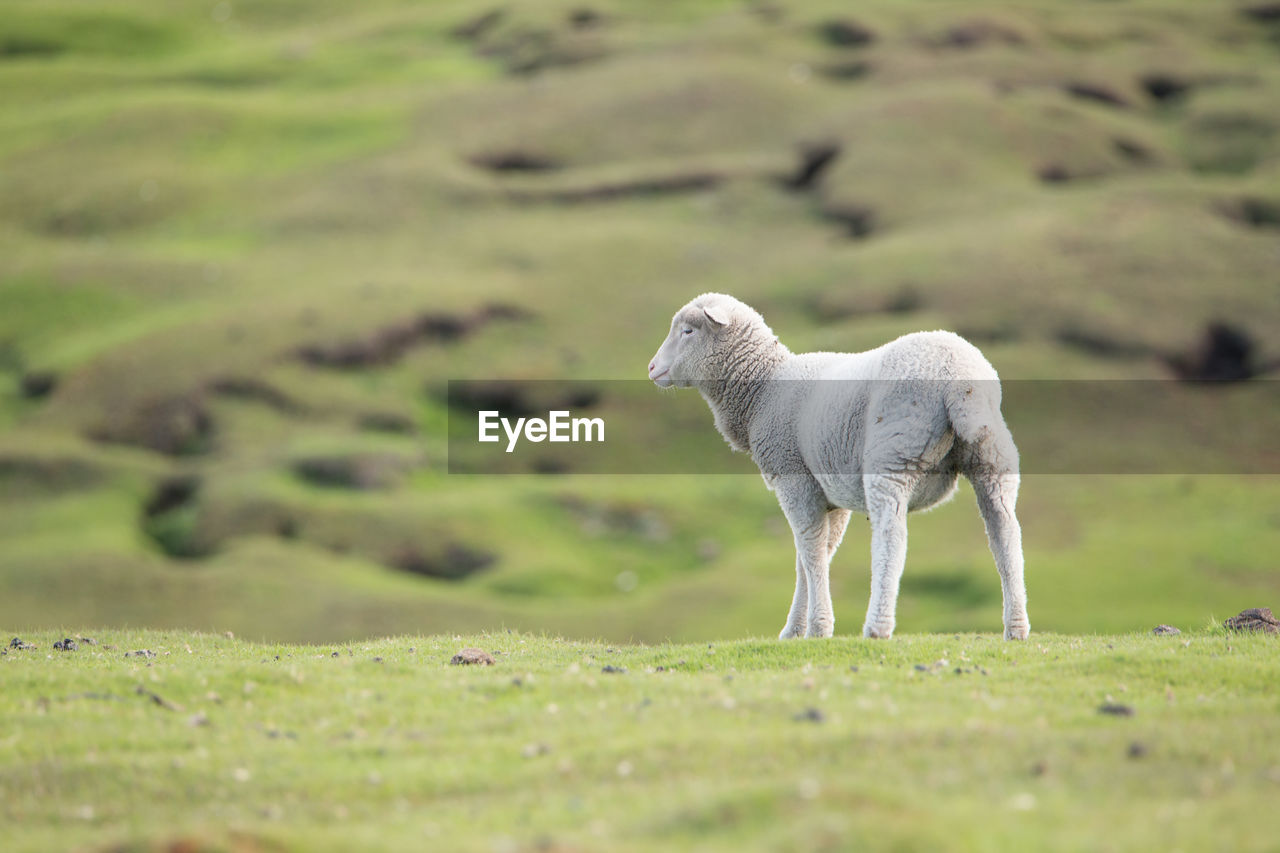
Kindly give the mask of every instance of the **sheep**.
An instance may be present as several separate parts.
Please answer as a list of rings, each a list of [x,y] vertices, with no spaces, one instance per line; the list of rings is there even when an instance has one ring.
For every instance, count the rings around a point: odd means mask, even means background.
[[[973,486],[1002,585],[1004,637],[1021,641],[1029,635],[1020,527],[1014,511],[1019,484],[1017,449],[1001,413],[998,374],[976,347],[954,333],[941,331],[910,333],[878,348],[860,353],[791,353],[775,336],[759,313],[731,296],[706,292],[676,312],[667,337],[649,365],[649,378],[661,387],[695,387],[709,404],[717,428],[733,450],[750,453],[792,528],[797,555],[795,594],[780,638],[832,636],[835,622],[829,589],[829,564],[841,541],[852,510],[867,514],[871,529],[871,593],[862,635],[869,638],[889,638],[895,627],[896,602],[907,550],[907,512],[933,507],[953,497],[961,473]]]

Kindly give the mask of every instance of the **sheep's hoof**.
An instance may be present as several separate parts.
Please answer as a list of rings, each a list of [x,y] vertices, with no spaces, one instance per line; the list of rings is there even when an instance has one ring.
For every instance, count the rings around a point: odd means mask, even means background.
[[[864,625],[863,632],[864,638],[879,639],[889,639],[892,635],[894,629],[894,625],[882,626],[878,626]]]
[[[805,636],[809,638],[827,638],[833,636],[834,632],[834,623],[824,624],[818,623],[810,626]]]
[[[1029,635],[1029,624],[1025,623],[1006,626],[1004,636],[1005,640],[1026,640]]]
[[[796,626],[789,624],[782,629],[779,635],[779,640],[793,639],[805,636],[805,625]]]

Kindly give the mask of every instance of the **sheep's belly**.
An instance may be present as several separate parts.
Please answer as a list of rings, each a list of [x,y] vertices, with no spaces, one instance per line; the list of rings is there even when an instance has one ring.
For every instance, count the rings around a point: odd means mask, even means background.
[[[829,505],[862,513],[866,513],[866,501],[861,472],[855,475],[845,474],[826,474],[814,473],[815,477],[827,498]],[[919,479],[912,492],[908,505],[908,511],[925,510],[944,502],[954,496],[958,481],[958,472],[953,468],[944,468],[929,473]]]
[[[855,474],[843,473],[820,473],[815,472],[814,476],[826,496],[828,503],[832,506],[865,513],[866,504],[861,471]]]

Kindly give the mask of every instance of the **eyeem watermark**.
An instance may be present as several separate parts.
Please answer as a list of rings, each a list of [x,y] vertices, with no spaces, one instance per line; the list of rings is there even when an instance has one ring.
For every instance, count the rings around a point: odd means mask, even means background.
[[[557,442],[603,442],[605,438],[605,424],[603,418],[572,417],[569,410],[549,410],[547,419],[519,417],[513,422],[496,410],[478,411],[478,440],[485,443],[500,442],[500,437],[497,432],[499,425],[507,438],[506,453],[512,453],[522,435],[528,441],[538,443],[544,441]]]
[[[700,393],[658,389],[649,380],[451,380],[438,396],[447,406],[447,471],[452,474],[734,474],[760,476],[750,456],[730,451]],[[1257,379],[1239,382],[1191,383],[1168,380],[1004,380],[999,384],[1000,410],[1018,448],[1022,474],[1227,474],[1280,475],[1280,380]],[[890,392],[906,402],[899,414],[912,418],[915,411],[946,414],[928,401],[991,390],[967,381],[948,389],[944,380],[821,380],[780,380],[719,389],[747,400],[758,394],[809,402],[793,408],[797,426],[828,411],[844,412],[865,430],[870,401]],[[829,460],[821,473],[879,473],[859,454]]]

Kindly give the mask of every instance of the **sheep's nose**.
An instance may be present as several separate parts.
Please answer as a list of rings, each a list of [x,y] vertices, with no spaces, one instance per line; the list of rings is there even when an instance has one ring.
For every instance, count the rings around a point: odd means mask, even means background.
[[[648,369],[651,375],[656,365],[656,362],[651,362]]]

